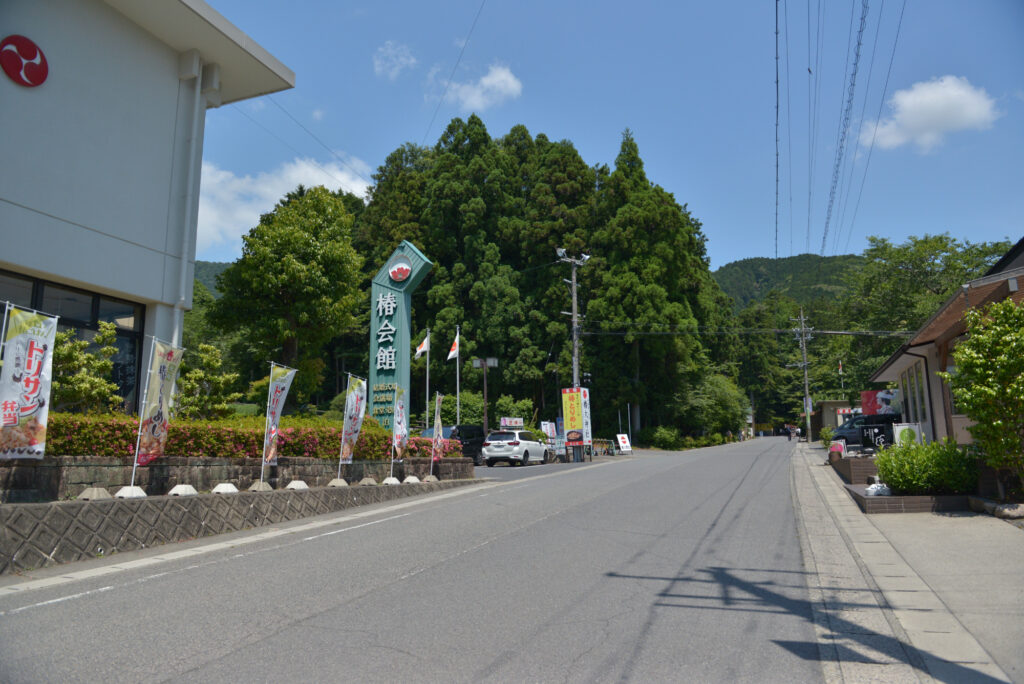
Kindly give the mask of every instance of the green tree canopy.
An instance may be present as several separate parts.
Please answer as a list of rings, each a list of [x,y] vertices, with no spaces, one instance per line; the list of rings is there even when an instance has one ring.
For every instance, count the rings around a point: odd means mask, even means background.
[[[263,366],[273,360],[298,369],[295,385],[300,396],[315,391],[322,382],[325,364],[321,355],[327,342],[341,331],[355,326],[354,311],[362,301],[362,257],[353,249],[351,233],[353,218],[347,209],[344,194],[331,192],[322,187],[307,189],[301,187],[288,195],[243,238],[243,254],[218,279],[218,288],[224,295],[209,308],[209,320],[223,332],[239,331],[249,347],[249,357],[255,364]]]

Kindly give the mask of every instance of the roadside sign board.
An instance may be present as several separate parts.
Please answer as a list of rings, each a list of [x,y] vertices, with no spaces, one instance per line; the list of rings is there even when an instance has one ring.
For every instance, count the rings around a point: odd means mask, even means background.
[[[589,389],[581,388],[563,388],[562,393],[563,411],[566,446],[583,446],[592,444],[592,436]]]
[[[500,417],[500,425],[501,429],[518,428],[524,428],[524,419],[520,417]]]
[[[617,439],[619,451],[624,453],[632,451],[628,434],[616,434]]]

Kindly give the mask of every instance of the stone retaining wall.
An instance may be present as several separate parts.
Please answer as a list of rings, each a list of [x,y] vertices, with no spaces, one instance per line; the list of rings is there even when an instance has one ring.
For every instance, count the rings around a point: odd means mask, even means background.
[[[867,478],[877,476],[877,468],[875,464],[875,459],[871,457],[844,457],[840,458],[831,459],[832,466],[844,481],[847,484],[868,484]]]
[[[88,457],[57,457],[40,459],[22,459],[0,462],[0,502],[40,502],[74,498],[88,487],[104,487],[112,493],[131,482],[132,462],[119,459]],[[170,456],[137,469],[136,482],[150,496],[165,494],[177,484],[190,484],[199,491],[209,491],[220,482],[230,482],[243,491],[255,481],[259,481],[261,462],[259,458],[199,458]],[[264,478],[274,489],[283,488],[293,479],[301,479],[311,487],[324,486],[337,475],[338,462],[324,459],[280,457],[278,466],[266,468]],[[381,482],[390,473],[390,461],[362,461],[342,466],[342,477],[350,482],[357,482],[367,475]],[[473,478],[473,460],[459,457],[442,459],[435,467],[435,473],[441,480]],[[409,474],[423,479],[430,472],[430,458],[419,458],[395,464],[395,476],[402,481]]]
[[[185,497],[157,496],[144,499],[118,499],[95,501],[73,501],[33,504],[11,504],[0,506],[0,574],[23,571],[162,544],[268,525],[372,503],[388,501],[473,484],[480,481],[464,479],[431,483],[289,490],[227,494],[207,494]]]

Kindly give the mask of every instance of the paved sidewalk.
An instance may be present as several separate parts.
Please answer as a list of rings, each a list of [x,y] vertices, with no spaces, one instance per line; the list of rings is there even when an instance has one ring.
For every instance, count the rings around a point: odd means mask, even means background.
[[[792,487],[819,644],[819,655],[827,682],[995,682],[1024,681],[1024,620],[1024,532],[1002,521],[974,514],[896,514],[865,516],[846,492],[838,475],[824,464],[825,450],[801,442],[793,449]]]

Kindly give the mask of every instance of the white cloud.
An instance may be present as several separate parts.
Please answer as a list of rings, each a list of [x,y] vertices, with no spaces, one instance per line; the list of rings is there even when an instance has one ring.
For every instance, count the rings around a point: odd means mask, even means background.
[[[884,148],[894,148],[909,143],[915,144],[921,152],[926,153],[942,143],[947,134],[963,130],[987,130],[1001,114],[996,109],[994,100],[990,98],[984,89],[972,86],[966,78],[948,75],[925,82],[914,83],[909,89],[896,91],[888,103],[892,111],[892,116],[879,122],[876,126],[866,127],[861,136],[861,144],[869,145],[874,135],[875,145]]]
[[[313,110],[311,115],[314,121],[319,121],[323,120],[326,112],[322,109],[317,108]]]
[[[456,102],[463,111],[482,111],[510,99],[518,98],[522,91],[522,83],[511,71],[508,67],[500,65],[492,65],[484,76],[472,83],[459,83],[454,81],[449,84],[445,98],[447,102]]]
[[[236,259],[241,253],[241,237],[258,223],[260,215],[270,211],[283,196],[301,184],[310,187],[321,185],[333,190],[341,188],[361,197],[365,195],[366,183],[350,169],[336,162],[320,163],[312,159],[296,158],[274,170],[253,175],[238,176],[207,161],[203,161],[199,205],[196,251],[197,258],[222,261]],[[346,161],[365,178],[372,172],[367,165],[358,159],[351,158]]]
[[[415,67],[417,60],[406,45],[387,40],[382,46],[378,47],[373,57],[374,72],[378,76],[385,76],[392,81],[396,80],[403,70]]]

